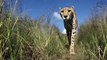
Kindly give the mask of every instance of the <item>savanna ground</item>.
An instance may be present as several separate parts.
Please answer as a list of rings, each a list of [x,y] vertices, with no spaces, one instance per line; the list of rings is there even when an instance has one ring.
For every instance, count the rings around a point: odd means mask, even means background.
[[[76,53],[75,55],[69,55],[68,50],[65,46],[68,44],[67,40],[66,35],[62,34],[59,30],[55,25],[50,24],[50,19],[46,16],[42,16],[36,20],[32,20],[30,17],[26,16],[25,17],[19,16],[14,16],[12,15],[10,10],[5,14],[0,13],[0,60],[106,60],[107,58],[107,10],[105,6],[104,9],[100,10],[100,13],[93,11],[93,13],[91,15],[84,23],[79,26],[77,36],[75,47]]]

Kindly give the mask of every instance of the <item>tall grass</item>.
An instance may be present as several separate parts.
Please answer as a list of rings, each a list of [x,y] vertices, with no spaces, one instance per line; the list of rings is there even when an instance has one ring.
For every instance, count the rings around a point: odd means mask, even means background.
[[[57,59],[66,60],[71,60],[69,59],[76,60],[106,60],[107,58],[107,15],[97,16],[98,17],[94,16],[90,17],[88,21],[80,25],[79,30],[78,28],[78,33],[75,50],[76,50],[76,55],[72,56],[73,55],[69,55],[67,48],[64,46],[69,43],[67,41],[66,35],[63,35],[56,26],[50,24],[50,19],[48,17],[44,16],[43,16],[36,20],[32,20],[31,18],[27,17],[22,17],[24,18],[17,16],[12,16],[10,12],[6,15],[6,17],[5,19],[0,21],[0,41],[1,47],[0,52],[1,56],[0,58],[3,60],[9,59],[12,60],[59,60]]]
[[[67,43],[66,36],[60,33],[58,29],[58,28],[53,25],[51,25],[48,18],[44,16],[42,17],[39,18],[41,19],[35,20],[35,21],[29,18],[12,17],[10,13],[8,13],[6,19],[7,20],[0,20],[4,23],[1,26],[0,31],[1,39],[0,39],[2,42],[2,48],[3,56],[2,54],[3,59],[18,60],[33,60],[31,59],[37,60],[35,59],[42,60],[40,59],[47,60],[52,60],[53,58],[56,59],[62,59],[62,56],[66,53],[67,49],[66,50],[65,46]]]
[[[102,16],[97,18],[93,16],[94,17],[89,18],[89,21],[85,22],[84,24],[80,25],[78,32],[78,36],[77,43],[75,49],[77,54],[74,57],[69,55],[67,48],[66,49],[65,45],[68,44],[66,36],[61,33],[60,32],[56,26],[50,24],[50,19],[49,19],[45,16],[40,17],[38,20],[33,20],[27,17],[22,18],[20,17],[12,17],[10,13],[8,13],[6,19],[7,20],[1,20],[0,35],[0,40],[2,45],[1,46],[2,52],[2,56],[1,54],[3,60],[7,59],[14,60],[48,60],[55,60],[59,59],[66,60],[70,59],[83,60],[89,59],[92,60],[97,60],[95,59],[101,60],[105,60],[107,57],[107,39],[106,35],[107,31],[106,29],[107,29],[106,25],[107,19],[106,21],[106,16],[102,18]]]
[[[78,35],[78,41],[79,45],[83,45],[84,46],[81,46],[85,48],[84,53],[85,51],[84,56],[85,54],[84,58],[86,59],[95,60],[106,60],[107,58],[107,18],[106,11],[105,13],[99,16],[95,16],[97,15],[93,16],[92,14],[92,18],[91,16],[88,21],[81,25],[80,24]]]

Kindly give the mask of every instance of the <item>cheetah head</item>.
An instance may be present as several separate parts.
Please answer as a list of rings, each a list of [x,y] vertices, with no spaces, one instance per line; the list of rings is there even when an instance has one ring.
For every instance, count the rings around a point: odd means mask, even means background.
[[[71,7],[65,7],[60,9],[60,14],[63,20],[69,20],[73,18],[74,7],[73,6]]]

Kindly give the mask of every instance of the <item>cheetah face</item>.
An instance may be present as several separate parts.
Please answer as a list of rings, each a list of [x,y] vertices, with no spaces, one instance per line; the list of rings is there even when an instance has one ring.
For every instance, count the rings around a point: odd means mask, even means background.
[[[65,7],[60,9],[60,14],[63,20],[68,20],[73,18],[74,7]]]

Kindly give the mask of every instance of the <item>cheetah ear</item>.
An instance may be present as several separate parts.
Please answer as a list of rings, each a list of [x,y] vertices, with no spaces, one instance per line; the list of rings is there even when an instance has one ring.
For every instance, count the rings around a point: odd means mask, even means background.
[[[74,9],[74,6],[72,6],[70,7]]]
[[[59,7],[59,10],[63,8]]]

